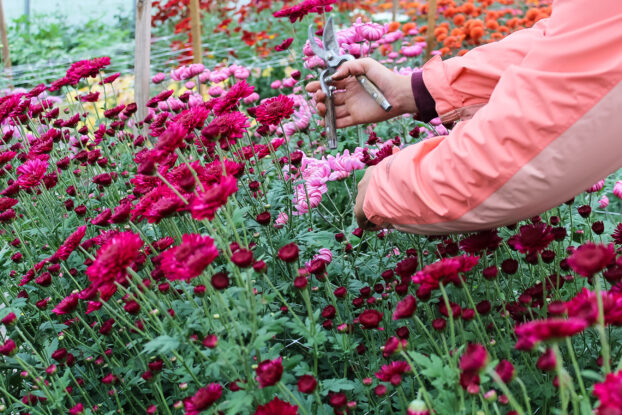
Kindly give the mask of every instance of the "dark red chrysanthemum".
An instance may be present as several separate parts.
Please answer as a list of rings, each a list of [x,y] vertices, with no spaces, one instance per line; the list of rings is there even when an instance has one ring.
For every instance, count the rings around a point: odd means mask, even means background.
[[[243,113],[235,111],[218,116],[213,119],[208,126],[202,129],[201,133],[204,138],[208,140],[230,140],[233,144],[237,138],[241,138],[250,125],[247,117]]]
[[[488,354],[484,346],[476,343],[470,343],[461,358],[459,366],[462,372],[475,372],[477,373],[483,370],[486,366],[488,362]]]
[[[223,389],[221,385],[217,383],[211,383],[205,387],[201,388],[192,396],[184,400],[185,415],[196,415],[202,412],[208,408],[221,397]]]
[[[299,253],[299,249],[296,243],[292,242],[292,243],[287,244],[280,248],[278,254],[279,259],[285,262],[289,263],[294,262],[298,259]]]
[[[598,272],[602,270],[616,258],[614,244],[605,245],[589,242],[582,245],[575,250],[572,255],[567,258],[568,265],[578,274],[585,277],[591,277]]]
[[[499,362],[495,368],[495,371],[499,376],[504,383],[509,383],[514,377],[515,373],[515,369],[512,363],[504,359]]]
[[[392,317],[393,320],[403,319],[412,317],[416,309],[416,300],[414,296],[408,295],[402,300],[398,302]]]
[[[619,223],[612,234],[613,241],[614,241],[616,245],[622,245],[622,223]]]
[[[268,99],[256,108],[256,118],[259,123],[266,125],[277,125],[282,121],[290,117],[294,112],[294,103],[292,99],[284,95],[279,95],[279,96]]]
[[[255,379],[259,382],[259,387],[262,388],[275,385],[281,378],[283,371],[282,360],[281,356],[274,360],[265,360],[260,363],[256,369],[257,378]]]
[[[281,400],[277,396],[273,400],[264,405],[259,405],[255,411],[254,415],[298,415],[298,407]]]
[[[185,234],[182,238],[182,243],[178,246],[169,249],[160,255],[160,262],[161,268],[168,280],[188,280],[198,276],[218,255],[218,251],[214,244],[214,240],[208,236],[204,236],[193,234]]]
[[[522,253],[538,253],[547,248],[548,246],[555,238],[551,227],[542,222],[521,226],[519,233],[516,237],[512,239],[511,243],[515,249]]]
[[[465,252],[471,254],[477,254],[482,252],[480,251],[494,251],[500,244],[503,240],[498,235],[497,230],[490,230],[488,231],[483,231],[465,238],[459,244],[461,249]]]
[[[291,37],[286,39],[282,42],[282,43],[276,46],[275,49],[277,51],[284,51],[288,49],[291,45],[292,44],[294,39]]]
[[[143,242],[138,235],[131,232],[124,232],[116,235],[104,244],[97,252],[97,256],[94,262],[87,268],[86,273],[91,282],[99,291],[103,300],[106,301],[116,292],[116,283],[124,284],[128,273],[127,268],[135,266],[136,261],[139,257],[140,249],[143,245]]]
[[[313,393],[317,385],[317,381],[314,376],[310,375],[304,375],[299,378],[297,385],[298,385],[298,390],[302,393],[310,394]]]
[[[381,320],[382,320],[383,314],[376,310],[365,310],[359,315],[358,319],[361,324],[364,328],[370,329],[378,327]]]

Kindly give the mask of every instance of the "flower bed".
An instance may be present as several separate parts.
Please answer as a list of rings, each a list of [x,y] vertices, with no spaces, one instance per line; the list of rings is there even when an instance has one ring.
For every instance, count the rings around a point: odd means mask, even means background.
[[[154,84],[166,87],[149,101],[150,114],[137,121],[135,104],[119,102],[114,86],[119,75],[105,73],[109,58],[78,62],[46,89],[64,94],[64,100],[48,96],[44,85],[0,97],[0,238],[7,243],[0,248],[1,301],[0,321],[0,412],[37,414],[142,413],[314,414],[319,413],[504,414],[617,412],[622,405],[619,338],[621,325],[622,227],[608,211],[618,209],[621,183],[611,176],[565,204],[521,224],[467,235],[425,237],[384,230],[369,233],[356,228],[352,215],[357,175],[398,148],[447,131],[441,123],[423,124],[410,117],[342,132],[339,151],[329,154],[311,102],[302,91],[302,80],[320,65],[306,47],[305,62],[285,78],[273,79],[274,96],[259,96],[253,85],[261,82],[252,69],[234,65],[211,68],[191,64],[154,77]],[[359,21],[339,34],[343,47],[403,65],[399,70],[409,74],[421,59],[415,27],[404,32]],[[209,96],[198,93],[202,84]]]

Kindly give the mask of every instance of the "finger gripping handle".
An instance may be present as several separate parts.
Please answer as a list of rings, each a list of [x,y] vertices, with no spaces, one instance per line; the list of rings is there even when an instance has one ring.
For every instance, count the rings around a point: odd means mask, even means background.
[[[359,75],[355,77],[361,85],[371,97],[375,100],[377,104],[381,107],[387,112],[391,111],[392,106],[377,86],[364,75]]]

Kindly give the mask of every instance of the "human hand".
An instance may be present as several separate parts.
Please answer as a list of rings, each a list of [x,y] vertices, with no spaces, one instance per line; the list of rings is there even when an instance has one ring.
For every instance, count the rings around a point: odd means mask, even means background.
[[[358,191],[355,204],[354,210],[354,214],[358,225],[360,229],[367,230],[376,230],[380,228],[372,223],[365,215],[363,208],[364,201],[367,188],[371,179],[372,172],[375,167],[371,166],[367,168],[363,177],[358,184]]]
[[[417,111],[411,85],[410,76],[397,74],[370,57],[344,62],[332,76],[333,84],[337,89],[334,98],[337,128],[342,128],[360,124],[379,122],[407,113],[413,113]],[[355,77],[359,75],[364,75],[378,87],[394,108],[388,112],[383,110],[358,82]],[[327,111],[324,102],[326,97],[318,80],[307,84],[306,89],[309,93],[314,95],[319,115],[323,117]]]

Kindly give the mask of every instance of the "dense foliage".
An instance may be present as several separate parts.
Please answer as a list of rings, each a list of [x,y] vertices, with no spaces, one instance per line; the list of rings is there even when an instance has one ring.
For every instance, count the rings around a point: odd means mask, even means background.
[[[357,228],[352,215],[357,176],[399,148],[448,131],[437,119],[426,125],[410,116],[341,132],[339,150],[329,153],[312,102],[301,87],[322,65],[306,46],[303,61],[284,77],[270,80],[272,96],[260,96],[254,88],[266,73],[237,65],[188,65],[153,77],[160,90],[148,103],[149,116],[139,121],[134,103],[120,102],[114,87],[119,75],[108,72],[109,57],[75,62],[61,79],[0,97],[0,276],[0,412],[41,414],[184,413],[272,414],[359,413],[459,414],[620,413],[621,401],[622,256],[622,226],[618,222],[622,183],[610,176],[563,205],[523,223],[473,234],[428,237],[404,234],[388,229],[369,233]],[[340,33],[341,47],[358,55],[372,55],[408,75],[423,61],[419,26],[355,22]],[[303,28],[332,5],[318,1],[307,9],[283,9],[276,15],[295,18]],[[446,35],[457,36],[459,15],[482,16],[482,10],[440,2],[444,15],[450,11]],[[496,5],[495,21],[505,28],[518,12]]]

